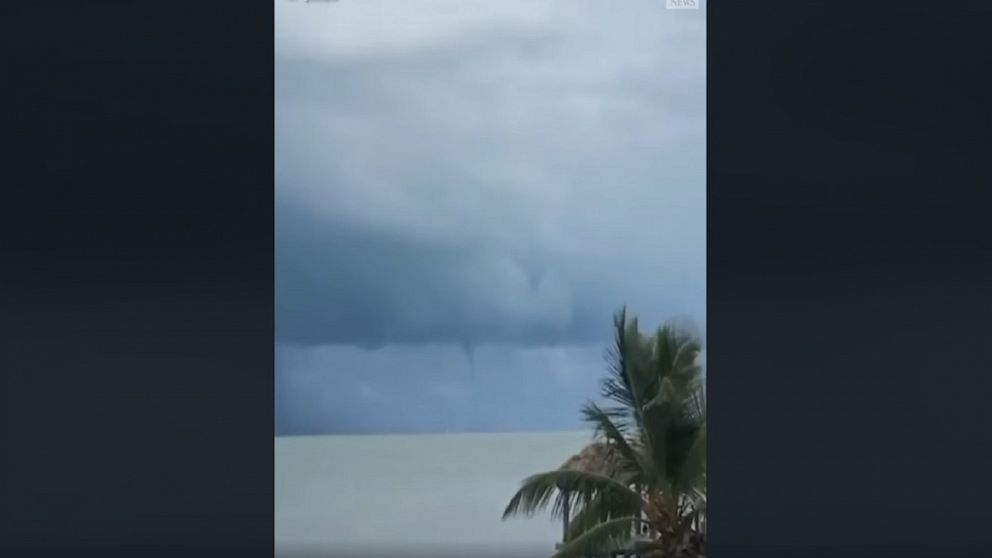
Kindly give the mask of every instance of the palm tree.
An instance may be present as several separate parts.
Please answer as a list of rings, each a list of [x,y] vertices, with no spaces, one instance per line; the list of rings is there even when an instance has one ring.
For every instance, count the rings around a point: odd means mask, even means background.
[[[596,438],[607,447],[614,465],[608,473],[561,468],[526,478],[505,509],[503,519],[519,514],[529,516],[551,504],[551,515],[560,518],[574,510],[564,543],[555,554],[555,558],[575,558],[629,547],[644,557],[703,556],[705,535],[705,463],[706,430],[705,388],[697,360],[701,347],[697,337],[674,323],[664,324],[652,337],[640,334],[636,317],[628,321],[624,308],[614,316],[615,342],[607,353],[608,373],[601,381],[601,394],[612,403],[604,408],[590,401],[581,411],[585,420],[593,425]]]

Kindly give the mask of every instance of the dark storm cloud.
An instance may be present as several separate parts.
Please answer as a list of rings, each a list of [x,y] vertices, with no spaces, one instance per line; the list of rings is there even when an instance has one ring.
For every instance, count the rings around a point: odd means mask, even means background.
[[[627,301],[649,314],[701,314],[703,265],[703,82],[698,51],[684,60],[647,51],[637,60],[611,43],[588,46],[562,30],[498,29],[398,53],[378,50],[344,56],[332,50],[322,58],[282,55],[277,59],[277,205],[276,210],[278,339],[306,344],[444,341],[470,344],[486,340],[530,343],[585,342],[612,310]],[[650,66],[667,61],[667,70]]]
[[[583,373],[569,380],[583,386],[600,373],[611,313],[625,303],[649,325],[683,314],[705,329],[705,12],[667,12],[656,2],[632,0],[620,8],[606,2],[447,2],[385,3],[372,0],[309,10],[304,4],[276,4],[276,345],[285,358],[276,362],[280,432],[391,430],[398,425],[479,429],[558,428],[574,419],[577,394],[559,408],[533,401],[517,416],[500,415],[496,398],[516,390],[537,392],[550,401],[561,387],[544,370],[554,355]],[[438,407],[425,387],[464,395]]]
[[[389,343],[451,342],[469,346],[485,341],[501,341],[528,344],[553,344],[575,338],[591,339],[594,333],[601,333],[601,319],[571,299],[569,285],[552,277],[535,262],[529,263],[510,254],[469,246],[440,246],[418,242],[414,239],[373,231],[359,231],[330,223],[322,225],[304,211],[282,207],[275,231],[279,247],[276,256],[278,307],[276,326],[278,338],[304,344],[337,343],[373,346]],[[588,315],[573,316],[575,309]]]

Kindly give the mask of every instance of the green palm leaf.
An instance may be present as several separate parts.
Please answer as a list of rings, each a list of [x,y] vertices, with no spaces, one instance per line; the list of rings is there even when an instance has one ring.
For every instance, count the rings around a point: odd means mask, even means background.
[[[687,492],[697,488],[705,488],[706,446],[706,424],[704,420],[696,429],[690,445],[681,458],[673,475],[675,484],[679,489]]]
[[[592,501],[599,493],[607,493],[611,495],[624,495],[633,498],[640,497],[624,483],[605,475],[575,470],[556,470],[531,476],[524,480],[521,487],[511,499],[503,514],[504,519],[517,515],[529,516],[551,504],[554,496],[566,490],[574,497]],[[559,499],[552,509],[552,516],[561,518],[563,500]]]
[[[636,322],[632,330],[626,319],[626,309],[624,306],[614,317],[614,344],[605,352],[608,365],[608,374],[601,380],[601,395],[616,402],[626,409],[636,410],[639,406],[629,379],[630,375],[629,370],[632,363],[628,361],[631,353],[630,346],[636,332]]]
[[[610,550],[629,544],[637,526],[648,526],[649,540],[638,540],[638,548],[652,556],[704,555],[706,500],[706,397],[701,365],[697,363],[702,343],[692,331],[669,321],[648,338],[639,332],[637,318],[628,318],[625,308],[614,316],[614,343],[607,351],[608,370],[601,382],[601,394],[616,406],[601,406],[589,401],[581,410],[584,420],[593,425],[595,437],[605,444],[606,458],[572,459],[564,469],[528,477],[506,507],[503,516],[528,515],[550,506],[551,515],[560,518],[569,511],[565,540],[555,557],[570,558]],[[593,455],[605,448],[589,446]]]
[[[596,495],[590,500],[576,499],[576,512],[570,523],[570,528],[566,538],[566,542],[574,539],[600,524],[609,520],[622,517],[639,516],[642,511],[642,499],[628,494],[602,492]]]
[[[627,546],[630,542],[637,526],[647,522],[637,516],[628,516],[605,521],[586,531],[581,535],[561,546],[552,558],[579,558],[590,555]]]
[[[627,480],[632,483],[640,482],[655,473],[649,461],[644,460],[635,447],[636,442],[628,438],[621,426],[616,425],[617,411],[604,410],[594,403],[589,401],[582,409],[583,418],[594,425],[594,435],[603,439],[618,453],[622,471],[628,475]]]

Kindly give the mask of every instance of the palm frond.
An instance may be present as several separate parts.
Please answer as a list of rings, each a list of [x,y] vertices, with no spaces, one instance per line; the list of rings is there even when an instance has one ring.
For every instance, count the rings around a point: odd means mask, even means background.
[[[636,526],[647,523],[647,521],[635,516],[629,516],[612,519],[599,524],[587,530],[579,536],[561,546],[552,558],[578,558],[624,547],[630,544]]]
[[[625,423],[616,424],[618,417],[622,422],[622,412],[601,408],[593,402],[588,402],[582,409],[583,419],[594,425],[594,435],[605,440],[613,450],[617,451],[625,473],[631,475],[624,480],[635,483],[650,477],[655,474],[650,462],[644,459],[637,450],[625,431],[629,426]]]
[[[669,473],[671,430],[676,413],[675,409],[678,405],[677,394],[669,378],[664,378],[661,382],[656,395],[645,406],[643,412],[644,419],[643,436],[648,459],[653,463],[658,474],[658,480],[662,483],[667,482]]]
[[[695,428],[691,436],[691,442],[679,458],[678,462],[672,465],[672,473],[673,481],[680,490],[691,493],[691,489],[705,487],[706,447],[706,424],[705,420]]]
[[[669,378],[678,389],[683,390],[699,375],[699,368],[696,361],[701,350],[701,344],[691,332],[672,321],[658,329],[655,336],[653,349],[656,369],[659,380],[663,378]]]
[[[612,346],[608,348],[605,355],[608,365],[607,374],[601,381],[601,395],[618,403],[625,409],[636,413],[639,406],[632,389],[629,379],[630,358],[631,324],[627,323],[626,310],[624,306],[614,317],[614,341]],[[636,322],[632,327],[636,333]]]
[[[600,493],[625,494],[629,497],[640,497],[622,482],[604,475],[576,470],[557,470],[533,475],[524,480],[521,487],[511,499],[503,514],[503,519],[517,515],[531,516],[537,511],[545,508],[552,503],[552,499],[557,493],[559,497],[551,511],[554,517],[561,517],[563,502],[560,497],[560,493],[565,490],[577,498],[592,500]]]
[[[699,377],[689,387],[685,407],[690,419],[700,421],[705,420],[706,414],[706,395],[705,386]]]
[[[608,492],[601,492],[588,499],[575,499],[575,512],[569,523],[569,531],[566,535],[566,542],[576,538],[597,525],[606,521],[621,517],[636,516],[640,515],[643,509],[643,501],[639,495],[612,491]]]
[[[706,395],[701,366],[697,363],[701,350],[700,340],[690,329],[669,321],[649,337],[640,333],[636,317],[629,318],[624,307],[614,317],[614,341],[606,353],[609,368],[601,383],[601,394],[612,403],[604,406],[591,402],[582,408],[583,419],[594,426],[595,437],[607,446],[607,465],[600,474],[569,468],[535,475],[525,480],[504,511],[504,517],[527,515],[550,507],[551,516],[560,518],[568,509],[573,512],[563,545],[555,557],[568,558],[596,553],[630,543],[636,525],[649,525],[651,540],[638,542],[642,550],[650,555],[669,553],[687,541],[701,541],[705,535],[706,513]],[[589,461],[588,467],[599,471],[599,466]]]

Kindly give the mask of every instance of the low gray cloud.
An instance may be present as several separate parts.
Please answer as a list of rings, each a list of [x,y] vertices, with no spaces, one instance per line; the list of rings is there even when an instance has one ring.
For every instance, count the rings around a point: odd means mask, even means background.
[[[552,272],[511,253],[470,246],[442,246],[375,231],[361,231],[332,224],[316,224],[304,214],[285,208],[277,227],[280,248],[277,252],[279,307],[276,324],[279,338],[302,344],[341,343],[376,346],[388,343],[453,342],[468,346],[487,341],[512,341],[522,343],[552,343],[579,335],[570,285]]]
[[[391,345],[373,349],[339,345],[319,347],[280,347],[277,351],[276,434],[464,431],[571,430],[580,428],[578,407],[596,393],[603,362],[600,348],[587,346],[535,347],[528,348],[500,345],[483,345],[474,349],[471,364],[463,350],[446,345]]]
[[[608,338],[610,313],[626,303],[649,324],[683,314],[705,328],[705,13],[665,10],[658,2],[625,2],[622,8],[602,2],[416,2],[416,9],[375,1],[328,6],[276,5],[276,343],[285,349],[323,355],[326,384],[344,382],[358,364],[343,360],[350,350],[370,352],[397,347],[474,355],[478,346],[502,347],[507,356],[526,348],[552,351],[559,347],[601,348]],[[515,372],[491,368],[490,374],[512,376]],[[456,360],[443,360],[436,368],[449,369]],[[284,400],[283,406],[317,404]],[[363,374],[378,374],[370,363]]]

